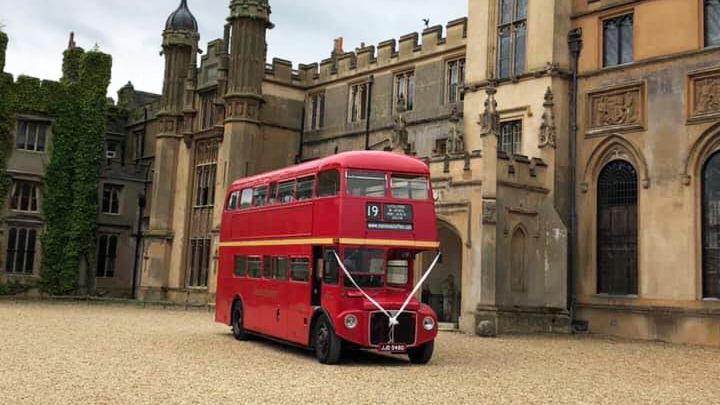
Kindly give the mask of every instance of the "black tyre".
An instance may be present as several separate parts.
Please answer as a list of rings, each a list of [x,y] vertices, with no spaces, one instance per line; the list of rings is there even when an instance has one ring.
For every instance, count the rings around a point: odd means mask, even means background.
[[[331,324],[327,317],[323,315],[318,320],[314,329],[314,344],[316,357],[320,363],[327,364],[336,364],[340,361],[342,350],[342,340],[335,334]]]
[[[408,349],[408,356],[412,364],[427,364],[430,360],[433,354],[434,348],[434,340],[426,343],[420,346]]]
[[[233,306],[231,317],[231,322],[232,332],[235,339],[240,341],[247,340],[248,336],[244,328],[244,316],[242,304],[240,302],[236,302]]]

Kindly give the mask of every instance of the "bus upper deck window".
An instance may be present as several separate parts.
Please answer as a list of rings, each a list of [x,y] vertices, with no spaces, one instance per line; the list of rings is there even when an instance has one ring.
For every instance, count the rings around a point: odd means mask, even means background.
[[[337,196],[339,192],[340,182],[340,176],[338,170],[329,170],[318,173],[318,178],[317,197],[326,197]]]
[[[257,187],[253,192],[252,206],[257,207],[265,205],[267,196],[268,188],[265,186],[261,187]]]
[[[273,204],[277,203],[277,195],[278,183],[274,182],[270,184],[268,198],[268,202],[269,204]]]
[[[240,192],[236,191],[231,194],[229,199],[228,201],[227,210],[230,211],[234,210],[237,208],[238,202],[239,193]]]
[[[298,180],[297,185],[297,200],[304,200],[311,199],[313,194],[314,177],[309,177],[303,178]]]
[[[386,196],[386,178],[384,173],[355,171],[348,171],[346,178],[346,191],[347,195],[356,196],[381,198]]]
[[[253,189],[246,189],[242,191],[240,202],[240,207],[241,209],[248,208],[252,206],[253,193]]]
[[[427,178],[420,176],[409,176],[391,175],[391,193],[393,198],[419,200],[427,200],[429,197],[429,187]]]
[[[289,203],[294,200],[295,186],[295,180],[291,181],[284,182],[279,184],[278,191],[278,201],[281,203]]]

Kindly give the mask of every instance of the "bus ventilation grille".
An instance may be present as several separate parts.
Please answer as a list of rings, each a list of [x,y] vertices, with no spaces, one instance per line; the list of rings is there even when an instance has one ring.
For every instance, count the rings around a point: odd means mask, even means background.
[[[371,314],[370,325],[370,343],[374,346],[386,343],[390,343],[390,331],[388,319],[386,315],[380,312],[375,312]],[[399,324],[395,326],[394,337],[394,343],[401,343],[411,345],[415,343],[415,333],[416,317],[415,313],[406,313],[400,315],[398,319]]]

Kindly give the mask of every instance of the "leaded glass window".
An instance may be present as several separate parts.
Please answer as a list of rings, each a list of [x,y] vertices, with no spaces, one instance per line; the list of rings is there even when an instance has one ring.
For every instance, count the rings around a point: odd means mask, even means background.
[[[527,6],[528,0],[500,0],[498,32],[498,48],[497,53],[498,65],[497,70],[499,79],[505,79],[518,76],[526,71],[526,48],[527,26]]]
[[[603,21],[603,67],[609,67],[633,62],[633,14],[628,14],[619,17],[608,19]]]
[[[498,145],[498,150],[506,153],[509,155],[519,154],[522,149],[522,120],[513,120],[515,121],[502,122],[500,128],[500,135]]]
[[[704,9],[704,22],[705,42],[705,46],[716,46],[720,45],[720,0],[705,0]]]
[[[702,270],[703,298],[720,298],[720,153],[715,153],[708,161],[703,169],[702,186],[702,244],[703,248],[702,257]]]
[[[603,168],[598,179],[597,194],[598,215],[597,222],[597,289],[599,294],[622,295],[633,295],[638,293],[637,249],[637,176],[635,168],[627,162],[618,160],[611,162]]]

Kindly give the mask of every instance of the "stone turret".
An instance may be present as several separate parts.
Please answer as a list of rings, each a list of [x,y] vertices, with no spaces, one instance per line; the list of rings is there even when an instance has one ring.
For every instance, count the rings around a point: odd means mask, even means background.
[[[182,0],[178,9],[171,14],[167,20],[163,36],[162,53],[165,57],[165,72],[163,86],[162,99],[163,113],[177,114],[182,112],[184,83],[189,71],[196,66],[197,61],[198,45],[200,37],[197,22],[187,6],[187,0]],[[163,123],[163,133],[169,128],[169,124]]]

